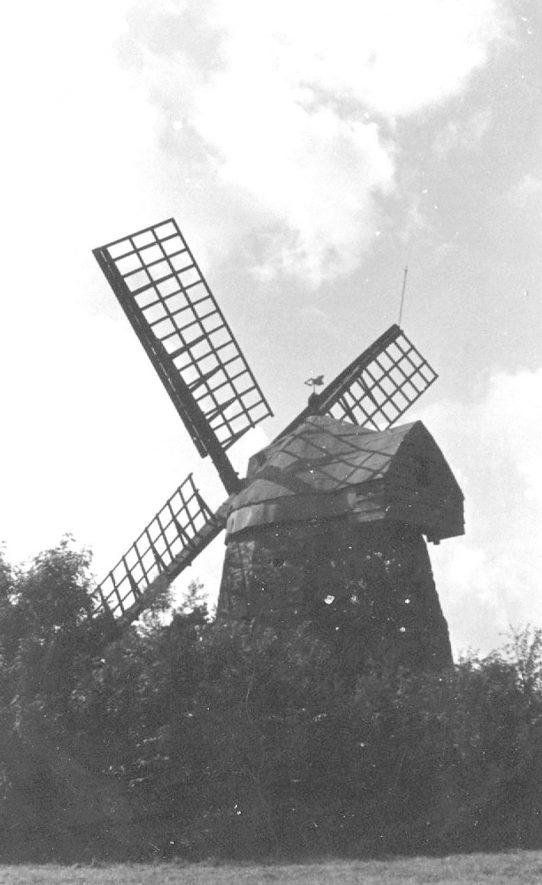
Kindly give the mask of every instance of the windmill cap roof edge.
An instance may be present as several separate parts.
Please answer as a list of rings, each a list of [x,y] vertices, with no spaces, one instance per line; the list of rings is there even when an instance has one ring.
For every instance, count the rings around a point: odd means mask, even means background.
[[[246,487],[231,500],[227,525],[227,536],[249,528],[274,522],[308,519],[318,515],[330,517],[358,508],[362,500],[366,519],[390,518],[388,489],[393,485],[404,486],[406,473],[415,469],[421,471],[424,458],[437,466],[441,483],[462,513],[462,493],[440,449],[421,421],[417,421],[380,431],[368,430],[353,424],[324,416],[311,416],[290,433],[273,442],[250,459]],[[434,501],[432,511],[434,521],[438,516]]]

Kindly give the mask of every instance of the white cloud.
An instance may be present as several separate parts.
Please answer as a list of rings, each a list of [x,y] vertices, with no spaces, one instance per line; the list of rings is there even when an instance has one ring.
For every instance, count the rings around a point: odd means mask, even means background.
[[[471,404],[444,403],[427,411],[423,419],[438,442],[440,437],[447,440],[445,454],[456,474],[466,498],[466,534],[464,538],[445,541],[431,552],[438,587],[456,648],[479,644],[486,650],[499,645],[508,626],[542,622],[542,598],[540,592],[540,576],[542,572],[542,548],[539,543],[542,533],[542,372],[521,370],[513,374],[495,373],[488,379],[485,395]]]
[[[332,7],[323,2],[277,0],[271,4],[254,4],[247,0],[207,3],[197,11],[195,2],[136,5],[131,17],[131,39],[123,42],[126,57],[131,56],[165,116],[165,142],[173,157],[178,150],[183,175],[190,175],[190,167],[213,188],[225,215],[230,201],[243,202],[241,228],[255,230],[261,258],[255,269],[265,277],[281,269],[302,274],[314,282],[354,268],[373,241],[379,219],[379,197],[394,187],[395,147],[392,137],[395,120],[426,109],[463,89],[471,73],[486,61],[494,44],[507,33],[507,21],[499,0],[416,0],[408,4],[394,0],[374,4],[340,0]],[[172,49],[171,33],[177,34],[176,53]]]
[[[332,7],[323,2],[277,0],[263,9],[247,0],[237,0],[228,4],[216,3],[212,23],[224,33],[225,53],[231,70],[254,69],[258,84],[258,71],[263,65],[269,73],[287,82],[291,89],[314,88],[359,101],[379,114],[392,118],[416,112],[461,90],[474,69],[485,63],[494,41],[501,38],[508,24],[502,5],[494,0],[418,0],[405,4],[397,0],[382,0],[378,4],[339,0]]]
[[[144,374],[138,388],[137,373],[127,381],[125,390],[110,381],[128,371],[132,349],[125,347],[114,323],[102,315],[116,315],[114,300],[103,285],[90,250],[106,239],[147,223],[149,207],[160,201],[159,186],[147,173],[158,158],[154,132],[158,111],[119,69],[114,41],[123,33],[129,0],[79,5],[60,0],[44,4],[32,2],[11,5],[4,19],[0,60],[4,82],[2,160],[2,241],[4,246],[2,322],[4,334],[0,363],[7,428],[0,441],[3,484],[0,505],[0,535],[14,559],[24,558],[53,543],[67,530],[110,553],[115,527],[114,506],[119,495],[119,516],[129,514],[136,493],[133,478],[142,458],[134,442],[138,394],[145,386]],[[111,494],[111,481],[118,472],[116,458],[127,462],[133,456],[124,487]],[[140,442],[149,431],[138,427]],[[173,470],[171,484],[183,477]],[[123,437],[124,447],[114,449]]]
[[[509,196],[512,203],[519,208],[531,210],[536,208],[540,209],[542,201],[542,178],[535,176],[530,173],[525,173],[519,181],[511,190]]]
[[[433,148],[439,157],[443,158],[453,150],[458,149],[466,151],[472,151],[478,148],[491,123],[492,115],[491,110],[487,108],[476,112],[469,117],[458,120],[450,120],[436,136]]]

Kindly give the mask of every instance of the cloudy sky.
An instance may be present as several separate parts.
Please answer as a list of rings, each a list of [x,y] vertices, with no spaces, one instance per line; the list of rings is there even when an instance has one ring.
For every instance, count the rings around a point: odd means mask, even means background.
[[[201,462],[94,261],[90,249],[161,219],[176,216],[277,416],[247,436],[233,456],[242,471],[248,454],[266,443],[303,407],[310,372],[330,378],[398,317],[403,266],[409,267],[403,327],[441,375],[409,417],[423,419],[452,465],[466,496],[467,535],[431,549],[437,584],[456,650],[500,645],[509,625],[542,624],[542,149],[542,8],[535,0],[351,0],[273,0],[96,0],[89,4],[30,0],[3,12],[2,243],[3,247],[1,379],[2,395],[0,530],[11,560],[22,560],[57,542],[66,531],[94,549],[96,576],[101,577],[190,470],[211,504],[221,503],[221,491],[208,464]],[[211,597],[217,594],[222,550],[220,541],[188,574],[203,579]]]

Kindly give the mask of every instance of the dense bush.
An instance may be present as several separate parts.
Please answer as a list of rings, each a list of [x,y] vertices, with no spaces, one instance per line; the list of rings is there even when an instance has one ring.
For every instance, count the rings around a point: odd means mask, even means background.
[[[258,630],[252,625],[212,625],[194,586],[192,599],[166,624],[156,612],[105,648],[88,620],[88,555],[75,552],[67,541],[40,556],[25,573],[0,562],[0,855],[4,860],[118,858],[182,855],[192,858],[218,856],[242,858],[326,854],[361,855],[396,852],[432,852],[542,845],[542,632],[529,630],[513,637],[507,647],[485,658],[471,658],[442,673],[411,673],[376,667],[354,680],[332,644],[308,622],[289,631]]]

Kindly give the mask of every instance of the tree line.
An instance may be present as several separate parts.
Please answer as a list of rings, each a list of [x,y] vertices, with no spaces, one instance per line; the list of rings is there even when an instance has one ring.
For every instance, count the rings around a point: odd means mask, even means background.
[[[331,631],[310,621],[287,628],[255,628],[254,623],[212,624],[197,583],[169,621],[161,615],[169,600],[164,598],[139,623],[105,646],[97,623],[89,620],[90,557],[65,539],[58,547],[40,554],[24,571],[0,559],[0,861],[142,860],[157,857],[254,859],[267,857],[362,856],[396,853],[430,853],[542,846],[542,630],[525,629],[488,657],[470,656],[442,672],[418,673],[386,666],[386,660],[351,663],[337,643],[344,625],[336,617]]]

